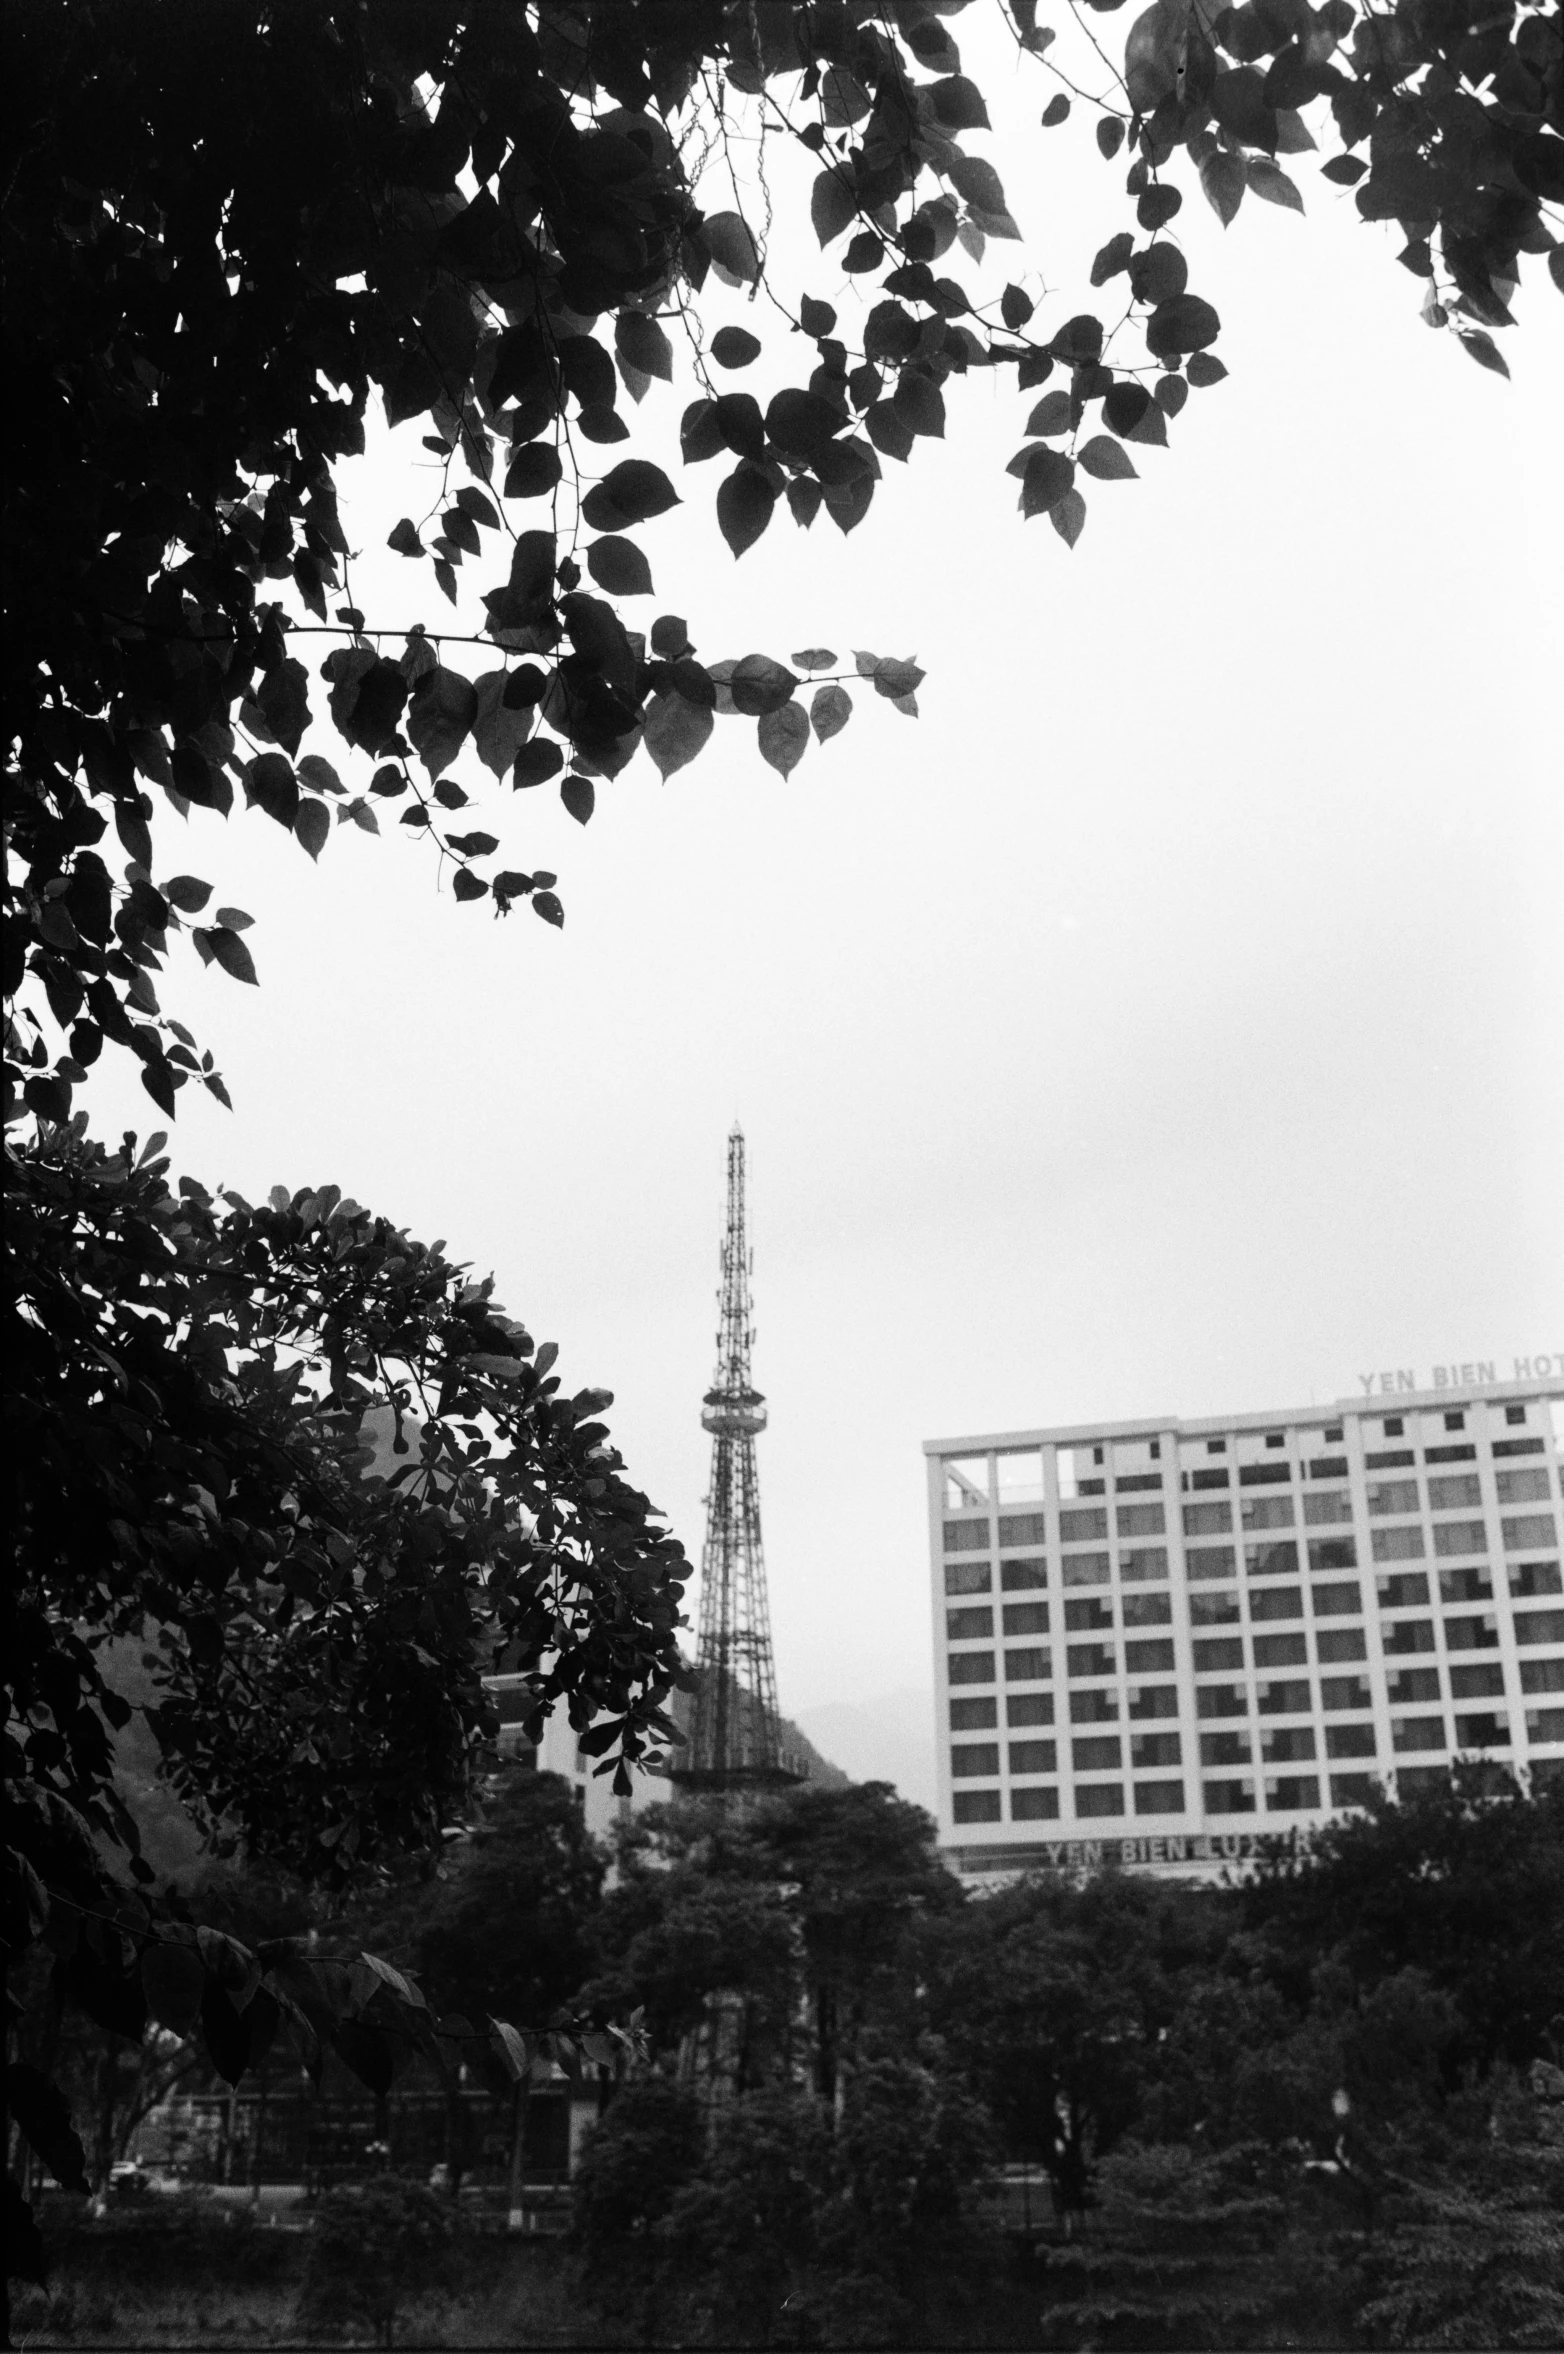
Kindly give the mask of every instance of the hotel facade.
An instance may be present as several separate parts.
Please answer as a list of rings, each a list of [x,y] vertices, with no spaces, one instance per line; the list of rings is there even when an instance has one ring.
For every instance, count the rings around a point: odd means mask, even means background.
[[[1212,1873],[1244,1858],[1265,1837],[1314,1826],[1365,1801],[1376,1784],[1402,1795],[1446,1777],[1456,1756],[1476,1757],[1526,1788],[1564,1773],[1564,1612],[1559,1543],[1564,1382],[1531,1365],[1511,1383],[1453,1381],[1441,1367],[1430,1390],[1391,1376],[1329,1410],[1017,1431],[927,1442],[941,1850],[963,1876],[1114,1859],[1150,1871]]]

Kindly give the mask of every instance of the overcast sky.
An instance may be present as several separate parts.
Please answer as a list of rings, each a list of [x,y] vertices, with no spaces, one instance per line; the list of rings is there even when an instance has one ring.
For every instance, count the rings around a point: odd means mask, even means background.
[[[1299,158],[1307,221],[1251,201],[1225,236],[1198,196],[1180,218],[1194,288],[1218,305],[1230,382],[1196,394],[1137,484],[1096,486],[1073,554],[1042,519],[1022,525],[1005,473],[1031,398],[986,381],[948,387],[951,437],[895,468],[856,534],[779,525],[736,566],[710,517],[720,466],[675,475],[688,505],[645,529],[660,610],[684,614],[703,657],[819,645],[916,656],[929,672],[916,723],[865,694],[847,731],[782,781],[759,762],[752,721],[725,720],[702,761],[664,787],[643,757],[606,788],[584,833],[543,790],[501,806],[507,864],[558,870],[566,929],[453,904],[417,844],[342,830],[314,870],[268,819],[164,821],[158,872],[198,871],[255,915],[256,993],[175,955],[164,1000],[218,1051],[236,1112],[181,1099],[174,1168],[254,1192],[330,1181],[474,1263],[536,1335],[560,1340],[566,1381],[603,1383],[626,1462],[698,1554],[709,1457],[698,1408],[712,1371],[726,1130],[738,1115],[749,1139],[766,1539],[781,1695],[788,1712],[932,1682],[921,1441],[975,1430],[1325,1402],[1369,1369],[1564,1349],[1561,823],[1557,565],[1564,305],[1531,263],[1506,386],[1423,326],[1393,245]],[[1085,262],[1120,220],[1086,126],[1040,134],[1041,78],[988,75],[996,160],[1029,243],[1000,259],[1083,308]],[[372,620],[435,616],[383,536],[417,501],[383,436],[353,487],[354,593]],[[124,1071],[108,1071],[87,1099],[102,1131],[163,1124]],[[807,240],[779,236],[785,276],[830,300],[844,283]],[[668,461],[687,385],[650,395],[638,447]],[[772,332],[735,294],[725,313]]]

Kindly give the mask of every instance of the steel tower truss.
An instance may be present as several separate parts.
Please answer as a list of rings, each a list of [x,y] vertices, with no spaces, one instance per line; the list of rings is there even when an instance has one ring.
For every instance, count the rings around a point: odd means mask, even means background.
[[[720,1323],[716,1379],[703,1399],[702,1426],[713,1435],[712,1473],[708,1498],[696,1667],[698,1682],[686,1763],[674,1769],[674,1780],[690,1790],[724,1791],[777,1786],[800,1778],[782,1748],[761,1532],[755,1439],[767,1422],[765,1404],[752,1382],[751,1258],[746,1237],[744,1136],[736,1122],[728,1140],[726,1225],[721,1253]]]

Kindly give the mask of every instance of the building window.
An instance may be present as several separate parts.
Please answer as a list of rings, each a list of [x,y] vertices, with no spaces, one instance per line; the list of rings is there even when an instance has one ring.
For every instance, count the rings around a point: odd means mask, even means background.
[[[1257,1577],[1298,1574],[1299,1564],[1298,1545],[1293,1539],[1246,1544],[1244,1548],[1244,1563],[1246,1576]]]
[[[946,1521],[944,1529],[944,1551],[948,1553],[962,1551],[988,1551],[990,1547],[990,1532],[988,1520]]]
[[[1332,1774],[1329,1778],[1330,1799],[1333,1807],[1368,1806],[1378,1785],[1376,1776],[1360,1773]]]
[[[1175,1731],[1170,1733],[1134,1734],[1131,1740],[1131,1764],[1133,1770],[1138,1771],[1182,1765],[1180,1734]]]
[[[1399,1670],[1387,1679],[1387,1689],[1392,1707],[1438,1701],[1440,1697],[1440,1680],[1437,1668]]]
[[[1118,1506],[1116,1510],[1117,1535],[1122,1539],[1159,1536],[1166,1532],[1166,1517],[1164,1507],[1160,1504],[1149,1505]]]
[[[1321,1679],[1322,1707],[1325,1713],[1346,1713],[1368,1710],[1372,1704],[1368,1681],[1362,1676],[1326,1676]]]
[[[1338,1444],[1342,1442],[1344,1437],[1344,1428],[1341,1424],[1327,1427],[1324,1433],[1324,1439],[1327,1444]]]
[[[1393,1748],[1398,1754],[1446,1750],[1448,1745],[1446,1726],[1441,1716],[1396,1719],[1392,1725]]]
[[[1433,1532],[1435,1556],[1446,1558],[1475,1553],[1486,1553],[1488,1548],[1486,1524],[1481,1520],[1454,1520],[1435,1524]]]
[[[1365,1468],[1371,1471],[1387,1470],[1413,1466],[1416,1460],[1415,1453],[1410,1449],[1369,1452],[1365,1457]]]
[[[1217,1535],[1231,1532],[1233,1525],[1231,1504],[1225,1501],[1212,1501],[1195,1504],[1185,1504],[1182,1509],[1185,1536]]]
[[[1325,1737],[1327,1758],[1342,1759],[1373,1757],[1376,1753],[1375,1731],[1372,1724],[1327,1725]]]
[[[954,1791],[952,1806],[953,1818],[956,1823],[981,1823],[1000,1821],[1000,1793],[995,1789]]]
[[[1124,1798],[1122,1786],[1114,1784],[1088,1784],[1075,1786],[1074,1805],[1077,1817],[1121,1817],[1124,1813]]]
[[[1056,1787],[1035,1786],[1011,1791],[1011,1819],[1016,1820],[1056,1819],[1059,1814],[1059,1795]]]
[[[1349,1537],[1310,1540],[1308,1544],[1308,1560],[1311,1573],[1357,1568],[1356,1539]]]
[[[1008,1694],[1006,1702],[1006,1720],[1008,1728],[1051,1726],[1054,1722],[1054,1699],[1052,1693],[1033,1693],[1029,1694]]]
[[[1398,1794],[1404,1798],[1412,1798],[1425,1791],[1449,1787],[1450,1777],[1448,1765],[1432,1766],[1403,1766],[1398,1769],[1397,1776]]]
[[[1554,1744],[1564,1742],[1564,1707],[1548,1710],[1533,1710],[1526,1713],[1527,1736],[1530,1742],[1537,1744]]]
[[[1147,1583],[1167,1579],[1169,1572],[1168,1552],[1164,1547],[1147,1547],[1121,1553],[1119,1561],[1119,1574],[1123,1583]]]
[[[1385,1437],[1400,1437],[1404,1435],[1404,1419],[1397,1417],[1384,1419],[1382,1427]]]
[[[1213,1767],[1246,1766],[1253,1762],[1250,1738],[1247,1731],[1224,1730],[1219,1732],[1202,1734],[1199,1741],[1201,1765]]]
[[[1375,1584],[1378,1603],[1381,1610],[1396,1610],[1414,1607],[1426,1607],[1429,1601],[1428,1577],[1422,1573],[1397,1573],[1376,1577]]]
[[[1009,1772],[1013,1777],[1053,1774],[1057,1771],[1057,1744],[1051,1740],[1011,1741],[1008,1751]]]
[[[1251,1778],[1232,1781],[1207,1781],[1203,1783],[1203,1797],[1204,1811],[1209,1815],[1224,1815],[1252,1813],[1256,1810],[1255,1786]]]
[[[1125,1668],[1128,1675],[1170,1672],[1175,1668],[1174,1646],[1170,1639],[1143,1639],[1126,1641],[1125,1650]]]
[[[1186,1555],[1186,1574],[1191,1583],[1233,1578],[1236,1574],[1236,1549],[1229,1546],[1190,1548]]]
[[[1132,1493],[1162,1492],[1164,1482],[1161,1473],[1120,1476],[1115,1481],[1116,1494],[1120,1496]],[[1160,1533],[1160,1529],[1143,1531],[1125,1531],[1121,1524],[1120,1533]]]
[[[968,1744],[952,1745],[950,1754],[952,1776],[960,1778],[984,1778],[997,1776],[999,1769],[999,1751],[997,1743]]]
[[[1295,1585],[1251,1591],[1248,1598],[1249,1616],[1252,1623],[1301,1619],[1303,1615],[1302,1589]],[[1320,1607],[1318,1589],[1315,1598],[1316,1608]]]
[[[1314,1760],[1316,1755],[1316,1737],[1312,1726],[1266,1728],[1262,1733],[1261,1752],[1265,1763],[1305,1762]]]
[[[1208,1455],[1217,1455],[1225,1453],[1227,1443],[1224,1437],[1206,1440],[1206,1451]]]
[[[1521,1439],[1493,1441],[1492,1454],[1496,1460],[1544,1454],[1546,1442],[1539,1436]]]
[[[1431,1477],[1428,1482],[1429,1509],[1436,1512],[1481,1506],[1482,1500],[1480,1479],[1475,1473]]]
[[[1254,1664],[1257,1670],[1306,1665],[1308,1656],[1305,1636],[1299,1632],[1258,1636],[1253,1641]]]
[[[1219,1672],[1242,1668],[1245,1662],[1242,1641],[1236,1637],[1218,1638],[1196,1639],[1193,1644],[1194,1662],[1197,1673]]]
[[[1034,1546],[1046,1544],[1046,1519],[1043,1513],[1000,1516],[998,1524],[999,1545],[1003,1548]]]
[[[1564,1590],[1559,1564],[1556,1560],[1508,1565],[1509,1594],[1515,1598],[1539,1598],[1558,1594]]]
[[[1418,1482],[1414,1479],[1370,1482],[1367,1488],[1368,1509],[1371,1516],[1386,1516],[1417,1512],[1420,1507]]]
[[[1117,1736],[1107,1737],[1081,1737],[1072,1741],[1072,1766],[1075,1773],[1118,1772],[1122,1766],[1122,1744]]]
[[[1007,1637],[1021,1635],[1045,1633],[1049,1631],[1049,1604],[1045,1602],[1006,1605],[1002,1612],[1003,1633]]]
[[[1145,1627],[1171,1624],[1172,1611],[1171,1598],[1167,1593],[1153,1592],[1128,1595],[1123,1598],[1121,1608],[1125,1627]]]
[[[1443,1419],[1445,1429],[1452,1432],[1465,1430],[1466,1424],[1466,1418],[1463,1411],[1446,1412]]]
[[[1099,1508],[1079,1508],[1060,1511],[1061,1540],[1066,1544],[1087,1542],[1106,1538],[1108,1532],[1107,1511]]]
[[[1267,1810],[1271,1812],[1300,1811],[1319,1807],[1319,1781],[1315,1775],[1268,1778],[1265,1785]]]
[[[1226,1490],[1230,1483],[1230,1475],[1226,1468],[1209,1467],[1195,1469],[1187,1478],[1185,1483],[1193,1492]]]
[[[1156,1685],[1130,1689],[1127,1713],[1132,1721],[1143,1721],[1176,1717],[1179,1712],[1178,1692],[1176,1685]]]
[[[1411,1526],[1374,1529],[1371,1533],[1372,1555],[1376,1563],[1400,1560],[1421,1559],[1425,1557],[1424,1534],[1419,1526]]]
[[[947,1641],[960,1641],[972,1639],[992,1638],[994,1630],[993,1608],[964,1608],[946,1610]]]
[[[1459,1461],[1475,1461],[1477,1451],[1475,1445],[1468,1443],[1459,1445],[1431,1446],[1425,1449],[1424,1461],[1428,1466]]]
[[[1286,1442],[1285,1433],[1278,1432],[1266,1434],[1264,1440],[1265,1447],[1271,1450],[1284,1448]]]
[[[945,1591],[948,1596],[971,1595],[990,1591],[992,1575],[990,1562],[946,1562],[944,1570]]]
[[[1119,1714],[1117,1695],[1111,1688],[1079,1688],[1070,1692],[1070,1718],[1072,1723],[1117,1723]]]
[[[1489,1600],[1493,1594],[1492,1573],[1486,1563],[1477,1566],[1440,1570],[1439,1581],[1441,1599],[1446,1605]]]
[[[997,1723],[997,1704],[993,1697],[952,1699],[949,1703],[949,1715],[950,1729],[954,1732],[977,1731],[995,1727]]]
[[[1050,1651],[1045,1645],[1017,1649],[1007,1649],[1005,1653],[1005,1678],[1008,1683],[1047,1680],[1051,1674]]]
[[[943,1459],[942,1467],[944,1478],[944,1506],[947,1511],[969,1510],[989,1503],[989,1485],[988,1462],[986,1454],[968,1457]]]
[[[1089,1678],[1114,1674],[1116,1668],[1116,1656],[1113,1646],[1101,1644],[1070,1644],[1067,1649],[1069,1675],[1072,1679]]]
[[[1245,1696],[1242,1687],[1229,1684],[1197,1686],[1197,1714],[1200,1719],[1207,1720],[1244,1716],[1248,1713]],[[1307,1696],[1307,1684],[1302,1688]]]
[[[1310,1706],[1310,1687],[1307,1679],[1287,1680],[1267,1680],[1258,1684],[1256,1703],[1258,1712],[1261,1716],[1304,1713]]]
[[[1110,1557],[1106,1550],[1064,1555],[1062,1572],[1065,1587],[1088,1587],[1108,1584],[1110,1577]]]
[[[1137,1781],[1133,1783],[1134,1808],[1137,1815],[1182,1813],[1185,1805],[1184,1788],[1181,1780],[1157,1780],[1153,1781]]]
[[[1356,1582],[1339,1584],[1317,1585],[1311,1589],[1311,1605],[1316,1617],[1351,1615],[1361,1614],[1363,1606],[1360,1587]]]
[[[1047,1581],[1046,1560],[1035,1558],[1008,1559],[1001,1563],[1001,1586],[1004,1591],[1019,1591],[1045,1588]]]
[[[1511,1738],[1508,1718],[1493,1712],[1463,1714],[1457,1713],[1455,1721],[1457,1747],[1463,1750],[1479,1750],[1510,1746]]]
[[[1291,1477],[1291,1466],[1284,1463],[1267,1464],[1267,1463],[1240,1466],[1239,1483],[1241,1487],[1278,1484],[1289,1481]]]
[[[995,1680],[994,1651],[987,1651],[950,1654],[948,1664],[948,1680],[953,1685],[992,1684]]]
[[[1520,1679],[1523,1692],[1532,1693],[1564,1691],[1564,1657],[1521,1661],[1520,1666]]]
[[[1501,1505],[1549,1500],[1551,1492],[1548,1473],[1545,1467],[1527,1467],[1519,1469],[1501,1471],[1496,1474],[1498,1500]]]
[[[1516,1613],[1514,1621],[1515,1639],[1518,1646],[1529,1647],[1564,1642],[1564,1610]]]
[[[1527,1417],[1527,1408],[1523,1405],[1509,1405],[1504,1408],[1506,1424],[1513,1426],[1525,1424]]]
[[[1291,1528],[1294,1524],[1294,1506],[1292,1496],[1269,1496],[1241,1499],[1241,1517],[1243,1528],[1252,1531],[1276,1528]]]
[[[1001,1451],[996,1458],[998,1500],[1001,1504],[1042,1500],[1044,1493],[1043,1456],[1040,1448]]]
[[[1451,1695],[1456,1700],[1502,1697],[1504,1692],[1503,1668],[1499,1662],[1453,1665],[1450,1669]]]
[[[1366,1660],[1366,1638],[1362,1627],[1319,1629],[1315,1638],[1317,1658],[1322,1665]]]
[[[1305,1522],[1309,1525],[1328,1525],[1332,1523],[1350,1522],[1352,1515],[1351,1495],[1349,1490],[1324,1490],[1306,1492],[1303,1501]]]
[[[1444,1619],[1445,1647],[1449,1652],[1492,1649],[1497,1648],[1499,1639],[1496,1622],[1491,1613],[1479,1617]]]
[[[1385,1627],[1379,1637],[1388,1653],[1407,1653],[1411,1650],[1432,1650],[1434,1646],[1434,1628],[1431,1620],[1397,1620],[1392,1627]]]
[[[1553,1515],[1545,1513],[1505,1517],[1502,1522],[1504,1549],[1509,1552],[1537,1549],[1554,1549],[1557,1545],[1557,1534]]]
[[[1071,1632],[1088,1632],[1112,1629],[1114,1622],[1111,1602],[1096,1594],[1065,1599],[1064,1608],[1065,1628]]]

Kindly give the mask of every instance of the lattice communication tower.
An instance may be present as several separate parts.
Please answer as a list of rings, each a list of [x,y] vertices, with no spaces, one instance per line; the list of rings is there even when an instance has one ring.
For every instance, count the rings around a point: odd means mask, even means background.
[[[717,1376],[703,1400],[702,1425],[714,1438],[703,1555],[695,1705],[688,1747],[672,1778],[688,1790],[726,1792],[782,1786],[802,1778],[782,1745],[761,1533],[755,1439],[768,1421],[764,1401],[751,1379],[751,1256],[746,1237],[744,1136],[736,1122],[728,1140],[726,1221],[722,1252]]]

